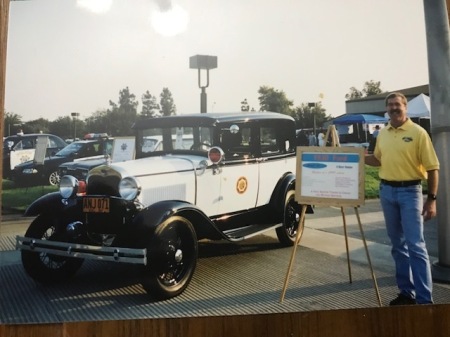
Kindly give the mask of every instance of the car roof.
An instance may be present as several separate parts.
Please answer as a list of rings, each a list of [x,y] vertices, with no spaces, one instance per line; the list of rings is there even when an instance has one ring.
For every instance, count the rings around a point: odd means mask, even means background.
[[[292,117],[280,113],[272,112],[235,112],[231,113],[201,113],[181,115],[158,117],[142,119],[138,121],[133,125],[133,129],[143,129],[155,127],[182,126],[190,126],[194,125],[205,126],[213,126],[221,123],[240,122],[245,122],[265,120],[283,120],[295,122]]]
[[[29,133],[31,134],[15,135],[11,135],[6,137],[5,140],[26,138],[30,137],[43,136],[53,136],[59,138],[61,138],[60,137],[53,134],[33,133]]]

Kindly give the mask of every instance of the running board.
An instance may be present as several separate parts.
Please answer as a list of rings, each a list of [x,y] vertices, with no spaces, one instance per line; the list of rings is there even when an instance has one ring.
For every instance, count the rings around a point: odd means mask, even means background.
[[[265,232],[283,226],[280,222],[279,224],[253,225],[239,228],[226,231],[224,233],[229,241],[241,241],[261,234]]]

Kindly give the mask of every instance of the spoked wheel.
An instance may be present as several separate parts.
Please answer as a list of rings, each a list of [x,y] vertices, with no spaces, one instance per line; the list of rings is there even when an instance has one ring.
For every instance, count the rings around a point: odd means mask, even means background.
[[[292,246],[295,242],[297,231],[300,231],[299,235],[302,236],[304,229],[304,221],[300,225],[299,223],[301,212],[301,207],[295,200],[295,192],[296,191],[292,190],[287,193],[285,200],[283,219],[283,225],[277,228],[276,231],[277,236],[281,244],[287,246]]]
[[[60,182],[60,176],[58,172],[59,171],[54,171],[49,174],[48,179],[49,184],[53,186],[57,186]]]
[[[146,267],[142,285],[149,295],[158,300],[162,300],[171,298],[181,294],[188,285],[193,275],[197,263],[198,249],[197,237],[194,229],[190,221],[183,217],[177,216],[173,216],[168,219],[157,228],[148,251],[147,259],[149,263]]]
[[[80,268],[84,260],[79,258],[64,257],[40,252],[35,252],[23,250],[21,253],[21,257],[23,265],[27,273],[35,280],[42,283],[52,283],[64,281],[72,277]],[[26,237],[44,240],[57,240],[56,223],[57,219],[50,216],[46,216],[40,215],[32,222],[25,235]]]

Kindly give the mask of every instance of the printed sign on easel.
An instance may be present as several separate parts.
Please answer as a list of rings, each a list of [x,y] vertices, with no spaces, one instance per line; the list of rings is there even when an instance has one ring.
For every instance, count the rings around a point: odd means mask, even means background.
[[[296,193],[296,201],[300,204],[329,205],[332,206],[359,206],[364,204],[364,149],[360,148],[342,147],[297,147],[297,167],[296,177],[300,178],[301,184],[297,184]]]
[[[347,232],[344,206],[353,206],[354,208],[365,249],[379,306],[381,306],[381,300],[375,276],[373,270],[358,210],[359,206],[364,204],[365,181],[364,160],[364,148],[340,147],[336,130],[334,126],[330,126],[327,132],[326,141],[330,135],[332,139],[331,147],[297,147],[296,187],[295,192],[295,199],[302,207],[299,225],[304,222],[307,205],[314,205],[337,206],[341,208],[344,229],[350,284],[352,281]],[[280,300],[283,302],[296,252],[301,236],[301,231],[298,229]]]

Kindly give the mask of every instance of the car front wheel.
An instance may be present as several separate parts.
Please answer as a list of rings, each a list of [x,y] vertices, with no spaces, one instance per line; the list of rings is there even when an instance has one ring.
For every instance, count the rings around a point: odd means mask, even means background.
[[[157,300],[165,300],[176,296],[182,293],[188,285],[193,275],[197,263],[198,249],[197,237],[195,231],[191,222],[185,218],[180,216],[172,216],[165,221],[156,229],[150,245],[148,248],[148,254],[147,258],[149,262],[145,269],[142,285],[149,295]]]
[[[282,225],[276,229],[276,233],[279,240],[282,245],[286,246],[290,246],[294,245],[297,235],[297,231],[300,231],[299,235],[302,236],[304,229],[304,220],[299,226],[299,222],[301,213],[301,207],[295,200],[295,190],[290,190],[286,195],[285,200],[283,216],[283,221]]]
[[[52,283],[64,281],[72,277],[80,268],[84,260],[77,258],[59,256],[41,252],[37,252],[22,250],[21,253],[21,257],[24,268],[29,275],[38,282],[45,283]],[[57,219],[51,216],[47,216],[39,215],[30,225],[25,235],[26,237],[44,240],[58,240],[57,228],[56,223]]]

